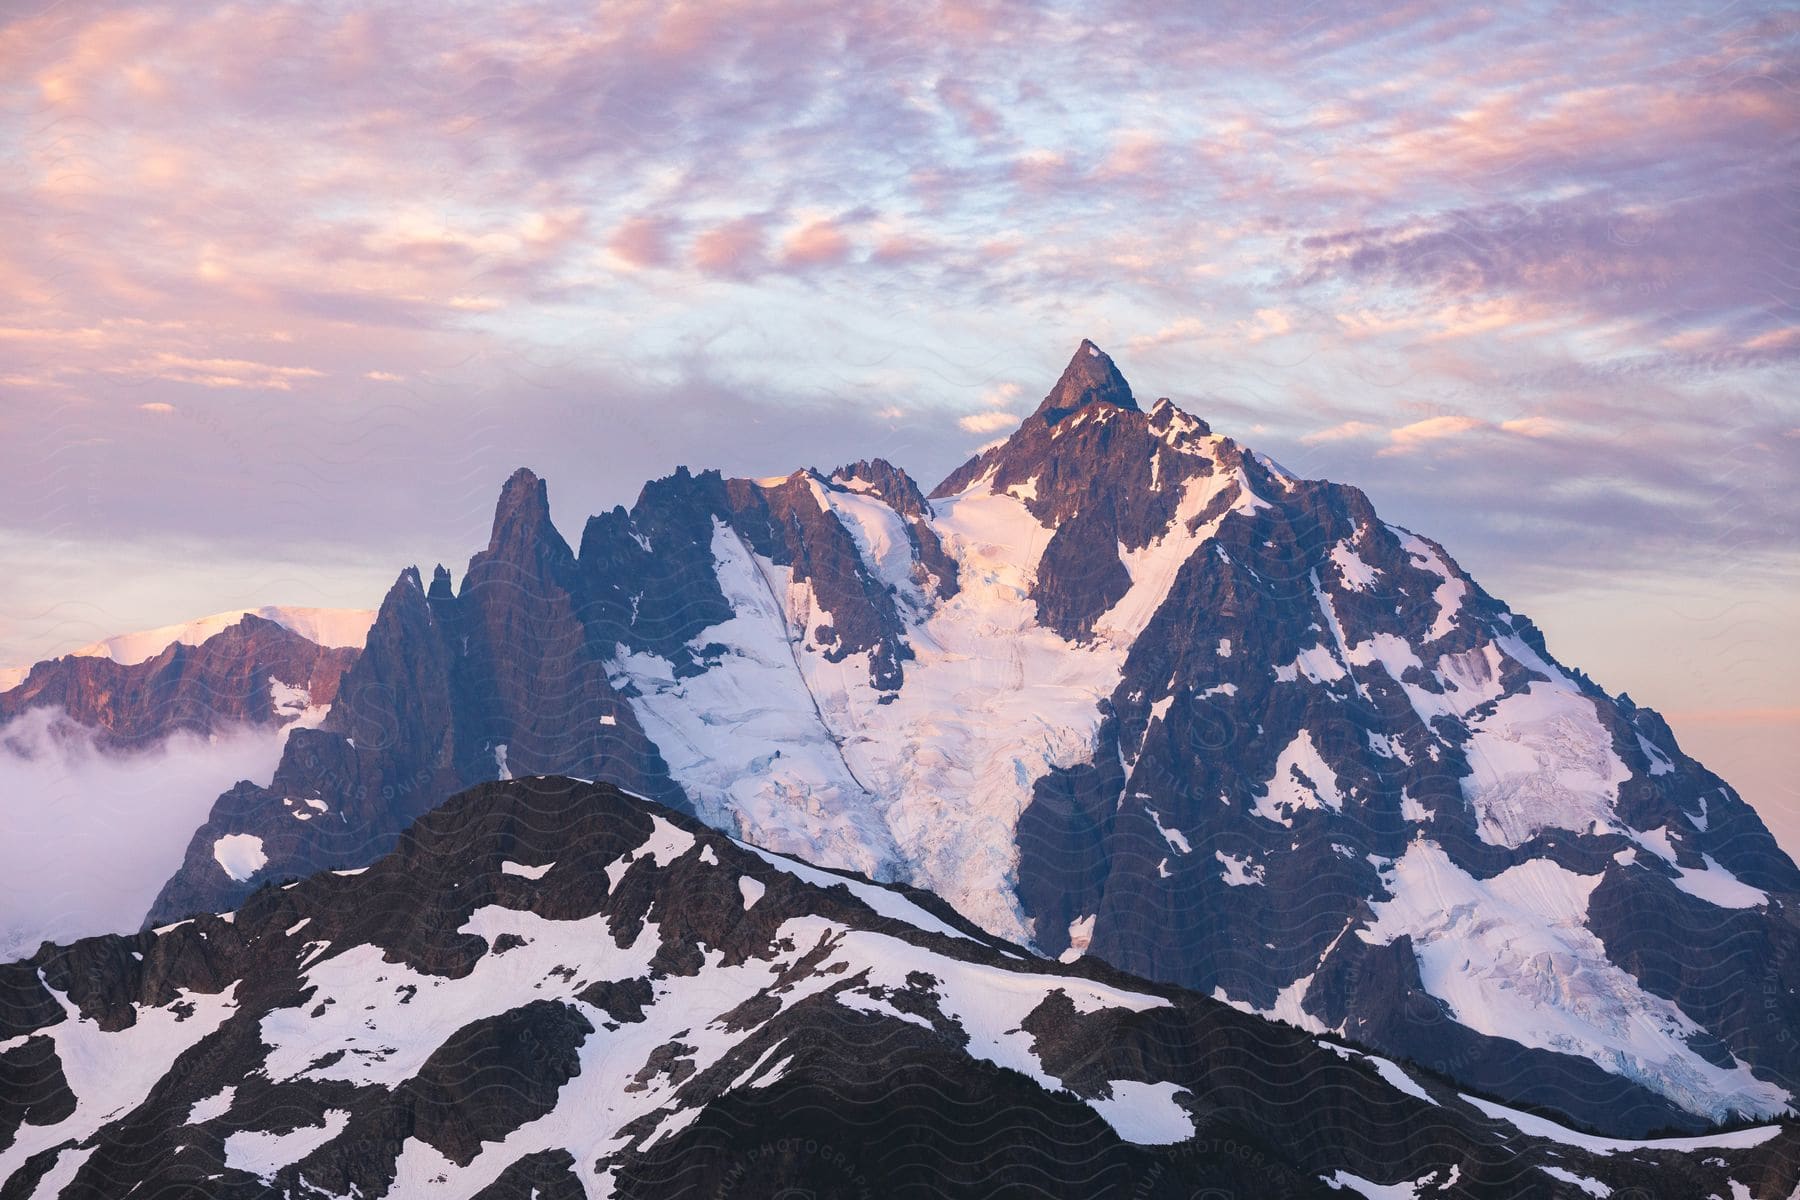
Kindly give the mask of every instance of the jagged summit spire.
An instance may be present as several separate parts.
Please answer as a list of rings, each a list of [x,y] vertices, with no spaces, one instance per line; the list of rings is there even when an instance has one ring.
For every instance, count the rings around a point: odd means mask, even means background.
[[[496,507],[490,540],[485,557],[521,563],[543,554],[558,562],[572,561],[573,554],[552,521],[545,482],[528,468],[521,467],[512,474],[504,484]]]
[[[1089,340],[1084,338],[1055,386],[1034,414],[1052,424],[1092,403],[1102,402],[1137,412],[1138,406],[1127,383],[1109,356]]]
[[[546,484],[529,468],[521,467],[514,472],[503,485],[496,508],[489,550],[497,548],[511,528],[525,527],[532,530],[550,523]]]

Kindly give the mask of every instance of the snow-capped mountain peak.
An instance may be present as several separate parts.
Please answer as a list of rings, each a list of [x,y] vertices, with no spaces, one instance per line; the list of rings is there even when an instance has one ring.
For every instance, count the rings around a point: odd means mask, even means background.
[[[497,776],[569,771],[687,806],[711,824],[781,853],[932,889],[985,928],[1054,957],[1083,954],[1447,1069],[1464,1081],[1626,1132],[1783,1110],[1800,1084],[1800,1044],[1786,1035],[1800,992],[1800,934],[1787,914],[1800,892],[1800,873],[1731,789],[1681,752],[1663,721],[1557,663],[1530,622],[1487,594],[1437,542],[1384,522],[1357,488],[1296,477],[1165,400],[1142,411],[1110,358],[1084,342],[1038,414],[924,495],[903,471],[879,460],[755,481],[684,470],[646,485],[635,506],[590,518],[575,554],[550,525],[544,483],[524,472],[506,484],[491,543],[461,580],[396,586],[323,729],[298,731],[270,787],[235,795],[198,834],[153,918],[227,907],[262,879],[311,868],[355,866],[453,789]],[[219,869],[215,845],[238,833],[261,837],[268,863],[243,881]],[[1508,880],[1556,880],[1586,903],[1528,903]],[[296,797],[326,802],[339,824],[293,819]],[[1418,917],[1441,894],[1469,907],[1465,920]],[[1486,987],[1509,971],[1532,973],[1543,987]],[[1720,970],[1744,985],[1723,990],[1707,980]]]
[[[110,636],[68,652],[69,657],[104,657],[122,665],[136,665],[156,656],[172,645],[198,645],[251,616],[277,624],[320,646],[335,648],[359,648],[375,616],[375,610],[269,605],[255,608],[229,610],[162,627]]]

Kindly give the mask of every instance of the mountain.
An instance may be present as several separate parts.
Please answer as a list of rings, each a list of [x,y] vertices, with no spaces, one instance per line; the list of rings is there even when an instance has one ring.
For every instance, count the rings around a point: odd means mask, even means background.
[[[30,952],[41,942],[136,928],[220,790],[241,778],[269,778],[290,732],[322,722],[358,649],[316,642],[305,634],[360,643],[369,619],[317,610],[268,609],[213,618],[98,643],[93,654],[82,652],[37,664],[0,696],[0,904],[0,960]]]
[[[107,750],[143,748],[179,732],[209,734],[233,727],[318,723],[335,699],[342,674],[357,656],[366,623],[337,610],[264,610],[221,615],[140,634],[123,635],[59,658],[35,664],[15,687],[0,693],[0,726],[33,709],[54,709],[71,722],[96,732]],[[315,641],[306,632],[333,639],[329,644]]]
[[[481,785],[427,814],[369,867],[260,888],[236,910],[141,933],[46,947],[0,975],[0,1197],[206,1194],[210,1197],[991,1196],[1014,1189],[1045,1197],[1786,1195],[1800,1177],[1800,1131],[1789,1124],[1666,1142],[1609,1142],[1459,1091],[1441,1078],[1087,960],[1058,965],[988,935],[927,894],[833,873],[730,839],[689,817],[606,786],[553,777]]]
[[[574,551],[551,522],[544,482],[523,470],[505,484],[490,541],[461,581],[402,573],[320,729],[295,731],[270,785],[241,784],[219,799],[151,913],[151,923],[234,907],[262,882],[364,865],[391,848],[407,824],[462,787],[511,775],[563,773],[615,782],[777,852],[931,890],[986,930],[1056,959],[1092,958],[1440,1070],[1469,1086],[1627,1136],[1789,1111],[1800,1073],[1800,873],[1737,793],[1681,751],[1663,718],[1559,663],[1529,620],[1483,590],[1436,541],[1384,522],[1357,488],[1297,477],[1165,400],[1141,407],[1110,357],[1085,341],[1037,411],[927,494],[901,470],[880,460],[756,481],[685,470],[646,485],[635,504],[590,518]]]
[[[74,657],[106,657],[127,666],[153,658],[173,644],[199,645],[250,616],[278,625],[317,645],[335,648],[360,646],[375,615],[372,610],[270,605],[257,608],[232,610],[149,630],[111,636],[71,652]]]

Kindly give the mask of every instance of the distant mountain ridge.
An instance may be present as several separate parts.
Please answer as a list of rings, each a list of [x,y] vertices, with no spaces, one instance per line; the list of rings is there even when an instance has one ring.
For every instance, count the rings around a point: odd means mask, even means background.
[[[348,646],[319,643],[294,630],[295,623],[335,642],[352,635],[357,619],[297,621],[290,610],[283,611],[290,623],[278,622],[251,610],[97,642],[90,653],[78,652],[34,665],[14,688],[0,693],[0,726],[32,709],[54,708],[72,722],[97,732],[108,749],[135,749],[153,745],[179,732],[207,735],[242,726],[318,724],[336,698],[341,675],[359,654],[360,639]],[[316,615],[325,610],[297,610]]]
[[[1085,341],[1039,409],[929,493],[882,460],[756,482],[682,470],[645,486],[636,504],[590,518],[573,549],[551,523],[545,483],[522,469],[503,488],[490,540],[461,580],[402,572],[318,729],[295,729],[269,785],[242,784],[222,796],[150,915],[152,923],[234,907],[262,882],[369,863],[446,796],[482,781],[559,772],[611,781],[781,853],[931,889],[987,930],[1068,960],[1086,955],[1436,1068],[1472,1086],[1624,1134],[1786,1111],[1800,1082],[1800,873],[1730,786],[1682,754],[1664,720],[1556,662],[1532,623],[1481,589],[1436,542],[1383,522],[1358,489],[1298,478],[1165,400],[1142,408],[1105,352]],[[262,863],[235,875],[219,857],[225,839],[253,839]]]
[[[250,616],[279,625],[322,648],[360,648],[375,617],[374,610],[270,605],[251,609],[231,610],[163,627],[107,637],[69,653],[77,657],[105,657],[126,666],[152,658],[173,644],[197,646]]]

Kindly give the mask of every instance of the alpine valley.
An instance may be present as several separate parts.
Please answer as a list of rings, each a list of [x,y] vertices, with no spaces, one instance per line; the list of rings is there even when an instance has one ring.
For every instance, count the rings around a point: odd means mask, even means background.
[[[1142,406],[1105,352],[1084,341],[1039,409],[929,492],[883,459],[753,481],[682,469],[564,540],[539,477],[521,469],[503,484],[490,539],[461,577],[404,569],[374,614],[268,609],[126,639],[34,666],[0,701],[0,744],[85,737],[113,758],[260,728],[279,762],[219,795],[180,858],[145,879],[144,932],[55,939],[0,973],[0,1196],[158,1194],[335,1196],[984,1195],[1644,1195],[1788,1197],[1800,1184],[1800,872],[1733,789],[1681,751],[1664,719],[1555,659],[1532,622],[1480,588],[1436,541],[1384,522],[1357,488],[1298,477],[1165,400]]]

